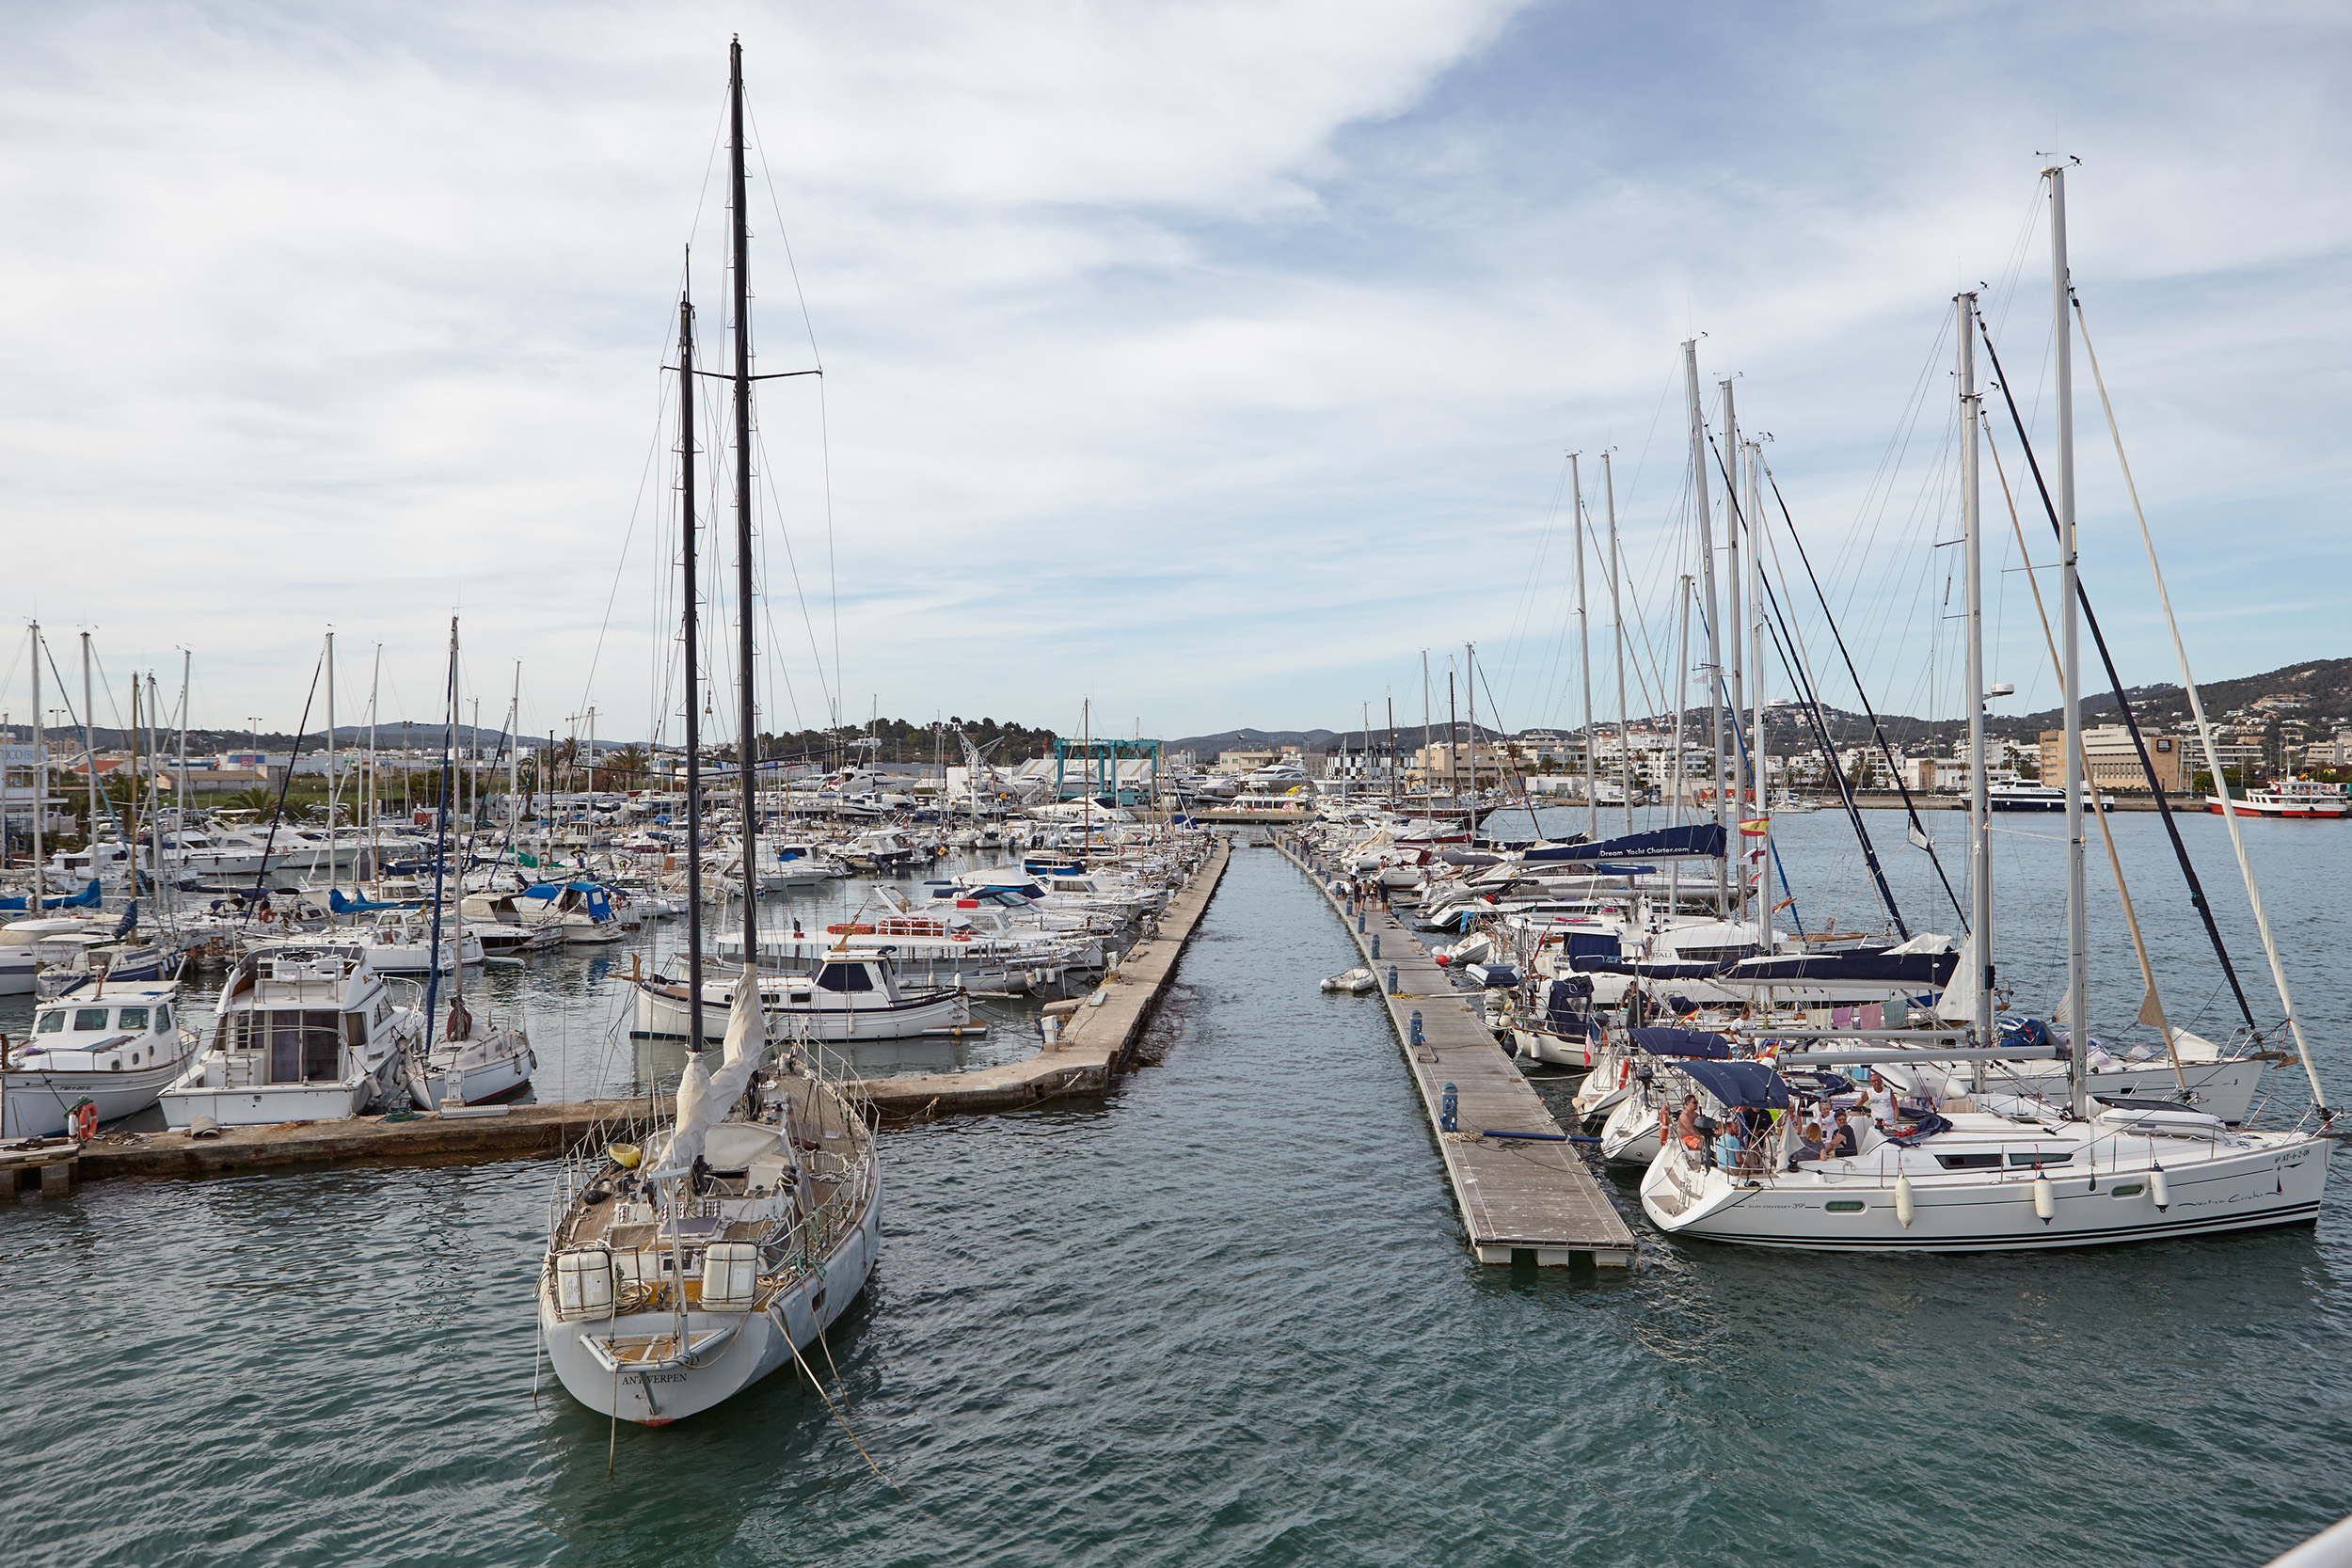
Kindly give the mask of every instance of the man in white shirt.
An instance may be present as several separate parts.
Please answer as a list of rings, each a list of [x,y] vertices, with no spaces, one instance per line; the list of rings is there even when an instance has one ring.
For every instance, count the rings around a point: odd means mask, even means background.
[[[1867,1099],[1873,1120],[1883,1129],[1896,1125],[1900,1119],[1892,1085],[1880,1073],[1873,1069],[1870,1075],[1870,1082]]]

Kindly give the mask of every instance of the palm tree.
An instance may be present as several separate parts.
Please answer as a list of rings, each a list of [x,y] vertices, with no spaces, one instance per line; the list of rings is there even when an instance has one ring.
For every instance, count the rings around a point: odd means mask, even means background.
[[[228,798],[227,804],[236,809],[252,812],[264,816],[273,812],[277,805],[277,798],[271,790],[262,786],[256,786],[234,793]]]
[[[603,768],[623,783],[623,788],[628,787],[627,781],[643,779],[648,770],[649,758],[645,750],[642,745],[630,744],[610,754],[604,762]]]

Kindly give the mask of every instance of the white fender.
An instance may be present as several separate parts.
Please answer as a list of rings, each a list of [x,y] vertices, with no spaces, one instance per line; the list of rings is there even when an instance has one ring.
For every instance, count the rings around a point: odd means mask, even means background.
[[[2034,1208],[2038,1217],[2046,1224],[2053,1219],[2055,1212],[2054,1189],[2046,1177],[2037,1176],[2034,1181],[2032,1194]]]
[[[1899,1173],[1894,1185],[1894,1196],[1896,1214],[1900,1224],[1907,1228],[1912,1226],[1915,1215],[1913,1190],[1907,1177]]]
[[[2169,1208],[2169,1186],[2166,1174],[2160,1164],[2153,1164],[2151,1169],[2150,1191],[2155,1206],[2161,1212]]]

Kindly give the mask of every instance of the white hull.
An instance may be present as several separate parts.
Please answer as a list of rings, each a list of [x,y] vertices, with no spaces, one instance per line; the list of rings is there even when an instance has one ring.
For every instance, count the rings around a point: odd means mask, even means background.
[[[159,1098],[168,1125],[175,1130],[186,1130],[198,1115],[209,1117],[220,1126],[266,1126],[282,1122],[343,1119],[358,1115],[383,1096],[385,1085],[377,1080],[390,1076],[389,1064],[382,1073],[345,1081],[212,1087],[199,1084],[165,1089]]]
[[[69,1110],[85,1097],[92,1101],[101,1124],[131,1116],[155,1103],[162,1091],[185,1069],[186,1057],[154,1066],[121,1071],[73,1070],[50,1073],[11,1069],[5,1076],[5,1116],[0,1120],[0,1139],[55,1135],[66,1131]]]
[[[35,990],[39,959],[30,948],[0,947],[0,995],[31,994]]]
[[[1699,1169],[1676,1148],[1655,1159],[1640,1186],[1644,1211],[1665,1232],[1744,1244],[1825,1251],[1972,1252],[2080,1247],[2315,1222],[2327,1171],[2327,1142],[2285,1134],[2240,1135],[2237,1148],[2211,1159],[2192,1160],[2165,1147],[2170,1140],[2129,1138],[2122,1161],[2108,1159],[2049,1170],[2053,1215],[2039,1217],[2032,1172],[1919,1174],[1910,1179],[1911,1224],[1903,1224],[1894,1185],[1876,1170],[1848,1176],[1836,1162],[1741,1187],[1719,1169]],[[2165,1167],[2169,1203],[2157,1209],[2144,1151],[2153,1143]]]
[[[803,1038],[834,1043],[907,1037],[970,1023],[968,993],[957,990],[939,995],[906,999],[887,1006],[772,1006],[763,1008],[771,1038]],[[645,1036],[685,1037],[691,1031],[690,1008],[680,988],[676,994],[640,983],[636,988],[635,1031]],[[706,1040],[724,1039],[730,1003],[722,999],[723,988],[707,986],[702,1028]],[[835,993],[817,992],[832,1000]]]
[[[687,1339],[698,1352],[694,1365],[674,1360],[640,1367],[609,1353],[604,1345],[616,1338],[673,1334],[679,1320],[669,1311],[635,1314],[596,1322],[566,1323],[558,1316],[551,1279],[543,1275],[538,1302],[541,1329],[555,1373],[572,1397],[596,1414],[658,1426],[709,1409],[794,1361],[846,1312],[866,1285],[879,1251],[880,1179],[858,1227],[834,1243],[820,1267],[775,1296],[764,1309],[734,1313],[685,1312]],[[821,1359],[816,1365],[821,1378],[828,1369]]]

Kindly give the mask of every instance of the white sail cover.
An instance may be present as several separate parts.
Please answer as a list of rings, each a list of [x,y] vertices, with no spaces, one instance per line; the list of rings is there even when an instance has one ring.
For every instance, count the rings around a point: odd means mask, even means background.
[[[688,1175],[703,1152],[707,1132],[740,1099],[766,1054],[766,1027],[756,974],[748,962],[737,983],[719,1069],[713,1073],[707,1065],[707,1052],[691,1052],[677,1092],[675,1120],[659,1169],[650,1172],[650,1180],[676,1179]]]

